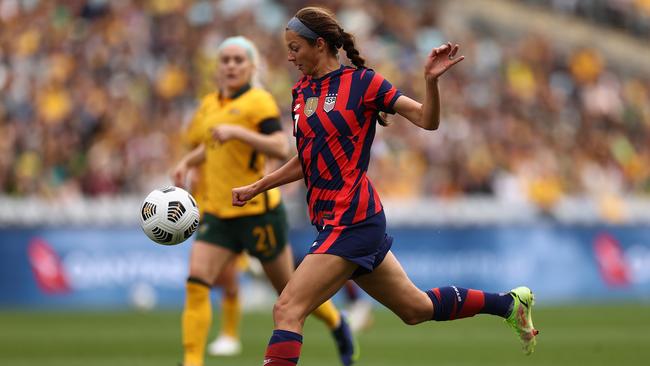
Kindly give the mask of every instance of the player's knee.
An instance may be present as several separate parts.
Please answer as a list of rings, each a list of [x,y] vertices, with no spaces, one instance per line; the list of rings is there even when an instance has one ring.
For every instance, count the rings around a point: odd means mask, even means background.
[[[273,317],[276,322],[281,322],[291,320],[296,316],[292,314],[290,302],[285,297],[280,296],[276,302],[273,307]]]
[[[211,288],[212,286],[210,281],[205,278],[205,276],[197,275],[199,274],[194,274],[190,273],[189,277],[186,280],[187,283],[193,283],[202,285],[206,287]]]
[[[410,312],[406,311],[408,312],[400,312],[398,315],[403,322],[408,325],[414,325],[418,324],[422,322],[421,317],[420,317],[414,312]]]
[[[415,325],[421,323],[425,321],[431,320],[432,314],[432,308],[425,303],[420,305],[412,303],[408,305],[401,308],[397,314],[404,323],[408,325]]]
[[[289,299],[285,296],[280,296],[274,305],[273,310],[273,318],[276,325],[285,324],[300,324],[304,323],[305,316],[302,315],[300,308]]]
[[[214,273],[207,269],[203,267],[199,266],[190,266],[189,273],[189,278],[198,279],[203,282],[207,283],[211,287],[213,286],[216,279]]]

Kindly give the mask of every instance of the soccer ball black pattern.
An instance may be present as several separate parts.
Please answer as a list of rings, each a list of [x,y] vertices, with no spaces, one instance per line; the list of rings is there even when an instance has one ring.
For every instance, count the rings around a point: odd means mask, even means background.
[[[173,201],[168,203],[167,218],[170,221],[174,223],[181,219],[181,218],[186,211],[185,208],[180,201]]]
[[[141,207],[141,226],[146,235],[156,243],[164,245],[173,245],[178,244],[188,239],[197,230],[199,223],[199,212],[195,199],[186,191],[178,187],[171,186],[152,191],[145,199]]]

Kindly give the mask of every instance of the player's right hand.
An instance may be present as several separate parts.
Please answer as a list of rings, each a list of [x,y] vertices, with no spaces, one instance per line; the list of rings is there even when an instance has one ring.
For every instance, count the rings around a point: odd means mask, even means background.
[[[243,206],[250,200],[258,194],[255,187],[255,183],[249,185],[241,187],[233,188],[232,191],[232,202],[233,206],[237,206],[239,207]]]

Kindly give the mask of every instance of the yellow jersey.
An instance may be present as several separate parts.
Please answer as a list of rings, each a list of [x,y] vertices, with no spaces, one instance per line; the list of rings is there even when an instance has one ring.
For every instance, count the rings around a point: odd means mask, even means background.
[[[221,97],[218,92],[210,93],[203,98],[186,134],[186,141],[191,144],[203,143],[205,147],[205,160],[202,167],[199,188],[202,195],[202,211],[223,219],[262,214],[278,206],[281,198],[279,189],[272,189],[255,197],[242,207],[232,206],[232,188],[250,184],[260,179],[264,174],[266,157],[248,144],[238,140],[229,140],[222,144],[212,138],[211,128],[225,124],[237,125],[260,133],[260,124],[270,119],[280,119],[279,109],[272,96],[265,90],[257,88],[245,88],[229,99]]]

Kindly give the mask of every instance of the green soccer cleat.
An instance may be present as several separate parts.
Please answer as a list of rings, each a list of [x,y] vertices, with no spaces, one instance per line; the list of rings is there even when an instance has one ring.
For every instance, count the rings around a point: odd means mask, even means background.
[[[522,349],[526,355],[530,355],[534,350],[536,343],[536,337],[539,332],[538,330],[534,328],[531,314],[534,303],[534,296],[531,290],[527,287],[522,286],[511,290],[510,293],[513,297],[514,301],[512,311],[510,315],[505,320],[514,330],[520,338],[522,342]]]

